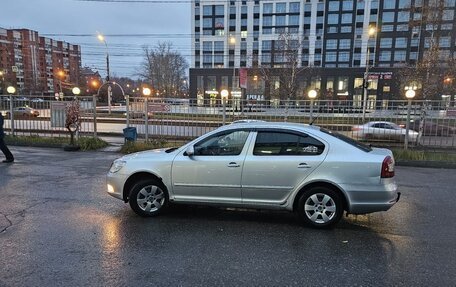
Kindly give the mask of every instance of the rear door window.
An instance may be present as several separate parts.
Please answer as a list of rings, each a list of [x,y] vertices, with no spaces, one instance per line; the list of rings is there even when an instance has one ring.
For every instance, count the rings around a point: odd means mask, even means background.
[[[278,156],[291,155],[295,155],[299,156],[306,155],[319,155],[323,152],[325,147],[323,143],[308,135],[304,134],[293,133],[277,131],[259,131],[257,135],[253,152],[253,155],[260,156],[269,156],[274,155]]]

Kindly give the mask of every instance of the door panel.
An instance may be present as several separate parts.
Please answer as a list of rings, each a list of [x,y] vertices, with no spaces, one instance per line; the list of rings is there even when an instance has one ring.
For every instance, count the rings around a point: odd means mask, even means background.
[[[306,135],[280,133],[276,133],[272,136],[266,132],[259,132],[255,140],[252,141],[252,148],[249,149],[244,165],[244,169],[242,179],[242,197],[244,203],[260,202],[264,203],[279,204],[286,200],[289,194],[317,167],[321,164],[325,157],[327,152],[323,143]]]
[[[183,152],[174,159],[172,171],[173,192],[176,200],[203,202],[230,202],[241,203],[241,178],[246,152],[245,143],[250,132],[242,131],[241,133],[237,132],[218,135],[204,139],[201,144],[195,144],[195,154],[192,156],[186,156]]]

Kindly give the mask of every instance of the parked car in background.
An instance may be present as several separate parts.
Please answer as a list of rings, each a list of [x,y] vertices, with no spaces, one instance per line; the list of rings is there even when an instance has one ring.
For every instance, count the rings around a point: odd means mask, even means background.
[[[37,110],[30,107],[24,106],[20,107],[17,107],[13,109],[13,113],[15,117],[38,117],[40,114],[41,113]],[[7,113],[7,117],[10,117],[10,112],[8,111]]]
[[[453,126],[447,123],[442,122],[446,120],[430,119],[425,119],[423,127],[423,136],[451,136],[456,135],[456,127],[453,123]],[[410,122],[409,128],[414,131],[419,132],[420,122],[420,118],[412,119]],[[405,128],[406,124],[405,122],[400,124],[401,127]]]
[[[356,125],[352,127],[351,132],[352,137],[358,140],[378,140],[395,141],[399,141],[404,142],[406,134],[406,129],[396,124],[391,122],[379,121],[373,121],[367,123],[363,125]],[[415,130],[409,130],[408,140],[412,142],[416,141],[418,134]]]
[[[372,148],[345,136],[314,126],[291,123],[277,123],[257,121],[227,125],[206,134],[179,148],[159,149],[123,156],[113,162],[107,175],[107,190],[110,195],[129,203],[134,212],[145,217],[158,215],[171,203],[212,205],[264,209],[286,210],[296,212],[302,221],[317,228],[333,226],[340,220],[344,211],[355,214],[362,214],[389,210],[399,199],[400,195],[397,191],[394,175],[395,164],[392,152],[388,149]]]
[[[44,101],[44,99],[40,98],[33,98],[31,101],[31,102],[36,103],[43,103]]]

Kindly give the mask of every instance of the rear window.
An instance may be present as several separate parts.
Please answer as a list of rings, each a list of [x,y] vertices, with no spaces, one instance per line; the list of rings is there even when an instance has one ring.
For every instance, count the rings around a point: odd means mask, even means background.
[[[338,139],[343,141],[363,151],[368,152],[372,151],[372,149],[370,146],[357,141],[351,138],[333,131],[328,130],[323,128],[320,128],[321,131]]]

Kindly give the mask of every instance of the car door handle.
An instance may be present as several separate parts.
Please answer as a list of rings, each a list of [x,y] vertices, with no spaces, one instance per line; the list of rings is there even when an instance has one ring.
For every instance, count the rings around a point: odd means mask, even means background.
[[[231,162],[226,166],[231,167],[240,167],[240,165],[235,162]]]
[[[310,168],[312,167],[306,164],[308,163],[300,163],[298,166],[298,168]]]

